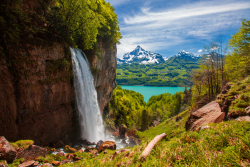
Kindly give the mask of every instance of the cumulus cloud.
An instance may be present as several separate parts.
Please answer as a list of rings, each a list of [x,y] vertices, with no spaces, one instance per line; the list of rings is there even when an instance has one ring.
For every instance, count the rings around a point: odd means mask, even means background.
[[[201,49],[197,51],[200,53],[203,52],[203,49]]]
[[[125,53],[131,51],[139,44],[146,47],[146,49],[153,51],[164,49],[172,49],[173,46],[180,46],[179,50],[182,50],[181,44],[197,42],[204,40],[212,40],[220,31],[224,31],[232,27],[240,26],[241,19],[249,17],[250,2],[240,2],[232,0],[231,2],[224,1],[224,5],[222,2],[214,1],[189,4],[170,9],[164,9],[158,10],[146,7],[142,7],[134,16],[128,15],[124,17],[120,27],[123,37],[121,41],[121,45],[118,45],[118,57],[121,57]]]

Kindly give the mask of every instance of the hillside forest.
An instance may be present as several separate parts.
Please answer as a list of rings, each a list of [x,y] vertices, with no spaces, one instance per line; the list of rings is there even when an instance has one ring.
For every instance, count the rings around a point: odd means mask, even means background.
[[[199,68],[199,63],[201,63],[197,60],[192,61],[190,60],[185,60],[179,57],[171,57],[171,58],[164,62],[165,63],[155,64],[140,64],[136,63],[130,64],[118,64],[117,69],[117,77],[116,81],[118,85],[137,85],[152,86],[156,86],[161,87],[159,86],[178,87],[191,86],[192,84],[191,79],[192,77],[191,70]]]

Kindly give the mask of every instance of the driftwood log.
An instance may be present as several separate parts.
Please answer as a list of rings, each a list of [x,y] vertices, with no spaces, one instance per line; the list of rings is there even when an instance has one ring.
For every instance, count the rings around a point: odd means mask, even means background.
[[[154,147],[156,143],[165,137],[166,137],[166,134],[164,133],[160,134],[162,135],[157,135],[147,146],[142,153],[140,157],[141,158],[147,158],[145,157],[149,156],[150,153]]]

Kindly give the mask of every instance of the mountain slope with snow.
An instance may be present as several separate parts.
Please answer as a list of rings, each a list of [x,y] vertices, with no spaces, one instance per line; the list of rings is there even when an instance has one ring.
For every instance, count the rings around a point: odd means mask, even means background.
[[[187,52],[183,50],[181,51],[176,55],[173,57],[178,57],[183,59],[187,61],[194,61],[192,62],[197,61],[201,58],[200,54],[199,56],[194,55],[193,53]]]
[[[124,54],[122,59],[117,58],[117,63],[120,64],[129,64],[134,63],[145,64],[149,64],[156,63],[156,64],[160,63],[164,63],[165,61],[161,55],[157,53],[152,53],[154,52],[144,50],[143,48],[138,45],[132,52]]]

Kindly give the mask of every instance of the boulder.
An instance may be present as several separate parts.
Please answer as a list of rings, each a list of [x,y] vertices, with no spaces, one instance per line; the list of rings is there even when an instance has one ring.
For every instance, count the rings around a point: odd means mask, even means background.
[[[19,165],[18,167],[33,167],[33,164],[36,162],[33,160],[31,161],[27,161]]]
[[[5,160],[9,163],[13,162],[13,161],[15,158],[17,153],[15,149],[12,146],[5,138],[6,137],[1,136],[0,139],[0,160]]]
[[[119,132],[113,132],[112,135],[116,137],[119,137]]]
[[[136,134],[137,130],[135,129],[131,129],[127,132],[127,136],[131,137],[130,136],[136,137],[137,135]]]
[[[1,162],[0,163],[0,167],[9,167],[7,161],[3,161]]]
[[[33,165],[34,166],[36,166],[40,163],[36,161],[35,162]]]
[[[116,150],[116,146],[115,142],[111,141],[107,141],[103,143],[102,143],[98,150],[98,154],[99,153],[107,149],[114,150]]]
[[[71,163],[71,160],[66,159],[61,161],[61,165],[69,163]]]
[[[250,116],[242,116],[240,117],[239,117],[235,120],[240,121],[246,121],[250,122]]]
[[[74,155],[73,153],[68,153],[70,154],[66,154],[67,159],[70,159],[68,160],[73,159]]]
[[[120,138],[125,138],[125,133],[127,132],[127,128],[126,125],[122,124],[121,124],[119,128],[119,134]]]
[[[192,113],[190,115],[186,122],[185,126],[186,130],[193,130],[191,131],[197,130],[203,125],[205,125],[209,123],[219,123],[223,121],[225,117],[225,113],[221,111],[220,104],[215,101],[212,102],[206,105]]]
[[[97,151],[103,142],[101,139],[100,141],[98,141],[96,145],[96,146]]]
[[[65,153],[63,152],[59,152],[55,155],[64,156],[65,156]]]
[[[60,166],[61,162],[60,164],[60,161],[53,161],[52,164],[54,166]]]
[[[68,145],[67,144],[64,148],[64,151],[69,153],[73,153],[77,152],[77,150],[73,148]]]
[[[18,154],[16,158],[17,159],[23,158],[27,160],[34,160],[38,157],[40,156],[45,157],[47,154],[48,153],[46,148],[44,148],[34,145],[30,145],[30,146]]]

